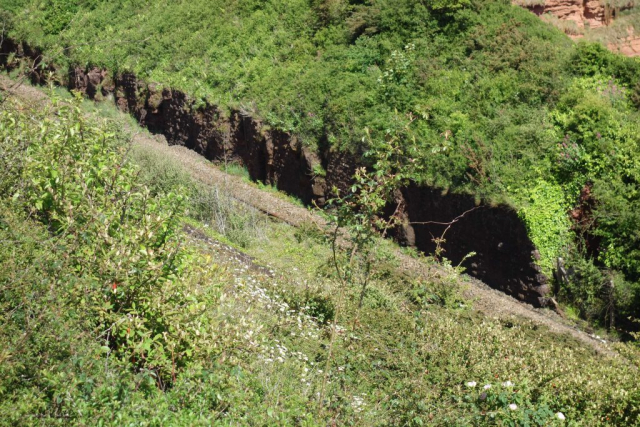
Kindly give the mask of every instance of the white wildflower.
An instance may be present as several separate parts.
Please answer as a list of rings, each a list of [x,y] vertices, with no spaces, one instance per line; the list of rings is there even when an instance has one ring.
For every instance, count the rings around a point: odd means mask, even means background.
[[[562,412],[558,412],[557,411],[556,416],[559,420],[564,420],[566,419],[564,414]]]
[[[517,410],[518,406],[517,405],[512,403],[512,404],[509,405],[509,409],[512,410]]]
[[[487,390],[491,388],[491,384],[487,384],[483,387],[485,391],[486,390]]]
[[[467,382],[466,385],[467,386],[472,388],[476,386],[478,384],[474,381],[469,381],[471,382]]]
[[[366,404],[363,397],[355,396],[353,397],[352,406],[355,413],[361,412]]]
[[[503,382],[502,385],[504,387],[512,387],[515,385],[510,381],[505,381],[507,382]]]

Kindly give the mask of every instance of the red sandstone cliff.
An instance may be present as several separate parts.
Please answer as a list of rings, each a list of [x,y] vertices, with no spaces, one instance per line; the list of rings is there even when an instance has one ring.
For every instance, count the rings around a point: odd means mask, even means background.
[[[640,35],[634,32],[633,28],[628,28],[628,37],[621,40],[617,43],[608,44],[608,48],[613,51],[618,52],[624,55],[632,57],[640,56]]]
[[[531,4],[531,0],[513,0],[514,3],[527,8],[540,17],[549,14],[557,18],[561,21],[571,22],[575,24],[573,29],[569,26],[563,28],[568,35],[574,39],[581,38],[584,30],[603,28],[609,26],[616,18],[622,9],[632,7],[634,2],[630,0],[624,7],[618,8],[607,6],[600,0],[539,0],[545,4]],[[640,56],[640,35],[635,32],[632,26],[627,29],[628,36],[619,38],[617,42],[608,44],[608,49],[630,56]]]
[[[574,21],[580,29],[586,26],[590,28],[597,28],[607,25],[615,12],[606,7],[598,0],[546,0],[544,5],[537,5],[525,6],[534,13],[540,16],[550,12],[561,20]],[[521,3],[516,0],[516,4]]]

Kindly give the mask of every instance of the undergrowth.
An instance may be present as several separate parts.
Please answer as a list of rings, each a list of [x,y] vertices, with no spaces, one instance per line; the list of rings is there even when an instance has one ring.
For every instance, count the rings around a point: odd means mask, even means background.
[[[364,152],[375,153],[362,161],[369,167],[376,162],[376,149],[369,141],[383,140],[389,129],[412,122],[408,147],[408,179],[422,185],[471,194],[488,204],[509,203],[520,213],[540,254],[539,265],[548,273],[559,257],[576,259],[575,269],[587,262],[596,267],[588,281],[599,283],[599,293],[605,292],[605,277],[614,273],[630,297],[614,301],[619,318],[638,317],[640,266],[636,188],[638,184],[638,106],[640,102],[640,62],[611,53],[598,44],[574,43],[558,30],[507,0],[469,0],[420,2],[411,0],[353,0],[221,1],[67,1],[1,0],[5,35],[43,50],[43,65],[56,64],[58,81],[65,82],[70,67],[99,67],[108,70],[111,80],[117,73],[132,72],[142,79],[188,93],[195,109],[208,103],[219,107],[223,115],[237,109],[272,128],[292,133],[306,145],[349,151],[359,158]],[[596,237],[599,245],[586,251],[572,232],[583,225],[567,222],[568,214],[581,206],[580,193],[587,187],[592,195],[589,229],[579,231]],[[617,38],[626,37],[628,25],[634,26],[638,9],[624,11],[607,31]],[[573,304],[568,289],[558,293],[562,303]],[[611,8],[627,7],[627,1],[604,2]],[[2,62],[14,66],[15,55],[2,56]],[[593,29],[585,38],[596,41],[598,32]],[[532,6],[539,0],[523,0],[515,3]],[[592,321],[607,324],[606,318],[597,315]],[[608,45],[606,34],[599,39]]]
[[[243,217],[245,209],[223,198],[212,188],[204,207],[189,188],[202,188],[172,160],[144,151],[133,151],[121,127],[86,119],[76,103],[31,106],[5,99],[0,112],[2,163],[0,179],[0,340],[0,425],[387,425],[561,425],[563,416],[570,425],[637,425],[640,406],[636,382],[638,349],[628,344],[617,345],[624,357],[606,358],[568,338],[522,320],[485,318],[470,309],[473,303],[462,298],[459,272],[451,266],[427,280],[416,281],[404,273],[385,241],[373,246],[371,279],[366,289],[339,281],[331,262],[332,253],[322,230],[299,229],[267,220],[237,222],[246,228],[246,240],[238,241],[210,218],[211,209],[225,202],[226,222]],[[222,235],[244,247],[255,260],[218,241]],[[332,329],[335,333],[331,365],[326,371],[327,348]],[[337,304],[343,304],[340,320],[331,326]],[[185,233],[185,222],[198,226]],[[321,412],[317,401],[324,387]]]

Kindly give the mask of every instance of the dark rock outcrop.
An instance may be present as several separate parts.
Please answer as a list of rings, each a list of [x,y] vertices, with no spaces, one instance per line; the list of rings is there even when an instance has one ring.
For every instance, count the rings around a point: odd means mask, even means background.
[[[506,206],[493,207],[477,205],[473,196],[454,194],[443,195],[439,189],[410,185],[402,191],[407,216],[405,235],[412,235],[418,249],[427,253],[433,253],[437,247],[436,239],[443,238],[441,245],[445,256],[455,264],[462,262],[470,275],[518,299],[536,306],[545,305],[545,296],[549,291],[546,278],[534,261],[537,251],[528,237],[525,226],[514,210]],[[464,259],[470,252],[476,252],[474,256]]]
[[[44,56],[41,50],[31,47],[28,43],[16,42],[3,36],[0,46],[0,67],[9,71],[21,67],[33,85],[42,85],[46,83],[50,74],[55,74],[56,70],[55,65],[50,63],[44,64]]]
[[[80,68],[74,68],[70,70],[69,75],[68,88],[71,90],[77,90],[82,92],[91,99],[98,100],[102,100],[102,97],[106,96],[113,91],[114,87],[113,85],[107,77],[108,73],[105,71],[95,67],[85,72],[86,71]]]
[[[178,144],[193,150],[214,161],[232,161],[240,163],[247,168],[252,179],[262,181],[299,198],[306,203],[324,204],[333,186],[344,190],[349,186],[356,167],[362,165],[353,154],[332,149],[314,150],[304,146],[295,136],[282,131],[269,129],[258,120],[240,111],[224,114],[216,106],[194,102],[185,93],[145,82],[128,73],[112,77],[105,70],[73,68],[69,73],[68,88],[84,92],[90,99],[99,99],[111,95],[119,109],[129,113],[152,132],[163,134],[170,144]],[[478,254],[464,262],[469,273],[495,288],[536,306],[544,305],[547,280],[533,261],[534,248],[521,221],[513,210],[505,206],[490,207],[485,206],[465,215],[452,225],[445,236],[445,256],[457,264],[470,252]],[[396,192],[397,213],[405,225],[395,234],[399,241],[431,253],[435,247],[434,238],[442,235],[444,226],[436,224],[419,224],[427,222],[448,223],[476,206],[473,197],[461,195],[444,195],[437,189],[412,185]],[[15,50],[18,45],[4,42],[2,52]],[[22,55],[34,54],[25,51],[22,47]]]

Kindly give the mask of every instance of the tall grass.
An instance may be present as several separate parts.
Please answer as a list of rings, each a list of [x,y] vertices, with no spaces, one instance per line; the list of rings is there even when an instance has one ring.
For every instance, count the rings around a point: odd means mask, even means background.
[[[194,180],[184,168],[174,160],[145,147],[135,145],[132,151],[132,160],[141,167],[141,180],[155,192],[159,194],[170,192],[179,192],[187,196],[188,204],[188,216],[209,226],[233,243],[241,247],[245,247],[252,241],[259,241],[264,235],[266,218],[254,208],[232,198],[223,188],[208,186]],[[238,167],[238,170],[247,170]]]

